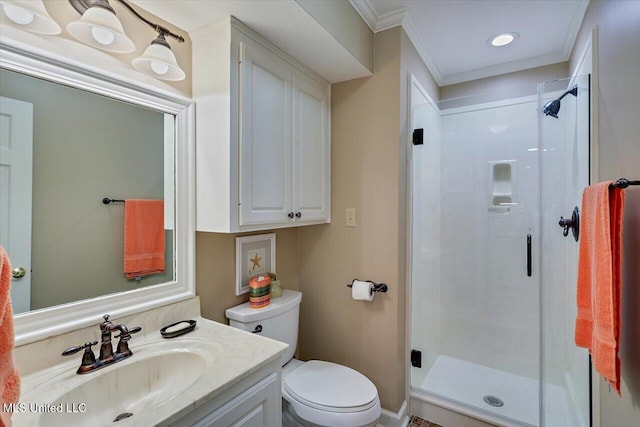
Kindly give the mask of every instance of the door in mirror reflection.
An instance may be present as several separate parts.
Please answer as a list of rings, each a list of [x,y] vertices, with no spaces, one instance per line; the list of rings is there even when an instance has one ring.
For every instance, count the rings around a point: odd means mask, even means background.
[[[33,104],[5,97],[0,97],[0,243],[11,256],[12,266],[12,274],[11,299],[14,312],[24,312],[30,310],[31,249],[32,169],[32,134]]]

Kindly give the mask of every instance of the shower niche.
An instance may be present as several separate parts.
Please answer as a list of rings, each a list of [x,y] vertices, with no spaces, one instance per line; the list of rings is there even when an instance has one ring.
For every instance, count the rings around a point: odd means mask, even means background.
[[[489,173],[489,211],[496,212],[508,213],[512,207],[517,205],[515,194],[516,182],[516,160],[502,160],[498,161],[488,161]]]

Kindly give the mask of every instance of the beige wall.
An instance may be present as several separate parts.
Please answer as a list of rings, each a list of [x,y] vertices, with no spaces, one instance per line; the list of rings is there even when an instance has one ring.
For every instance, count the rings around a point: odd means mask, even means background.
[[[191,42],[188,33],[134,5],[132,6],[147,19],[162,25],[185,38],[185,42],[181,43],[170,37],[166,38],[176,56],[177,62],[186,74],[185,80],[177,82],[165,82],[190,98],[191,94]],[[111,3],[127,34],[135,44],[136,48],[134,52],[126,54],[107,53],[128,64],[135,58],[141,55],[157,35],[153,29],[137,19],[119,3],[112,1]],[[76,41],[66,30],[67,24],[81,17],[66,0],[45,0],[47,11],[62,28],[62,34],[53,37],[63,37]]]
[[[441,87],[439,93],[440,99],[445,100],[474,95],[493,93],[500,94],[505,94],[510,97],[516,97],[536,94],[536,85],[541,82],[566,78],[570,77],[569,62],[563,62],[495,76],[460,83]]]
[[[347,365],[363,373],[376,384],[384,408],[397,411],[404,400],[404,318],[401,309],[404,305],[405,295],[398,265],[399,243],[399,148],[400,58],[401,28],[396,28],[375,34],[375,63],[373,76],[332,85],[332,224],[300,228],[298,232],[300,261],[300,288],[303,294],[299,351],[303,359],[319,358]],[[351,300],[348,285],[355,278],[388,283],[389,293],[376,296],[372,303]],[[357,228],[345,227],[345,208],[357,208]]]
[[[599,101],[598,105],[599,167],[599,181],[605,181],[624,177],[640,180],[640,2],[636,0],[622,1],[592,0],[588,8],[570,60],[572,71],[576,66],[592,30],[597,25],[599,32]],[[637,261],[640,253],[640,188],[628,188],[626,192],[624,231],[622,317],[622,338],[621,355],[622,397],[617,396],[615,392],[609,392],[606,384],[600,379],[600,396],[595,396],[600,405],[600,426],[605,427],[634,427],[640,424],[640,265]]]
[[[268,231],[258,233],[228,234],[196,232],[196,294],[200,296],[202,317],[226,324],[227,320],[224,315],[225,309],[249,300],[248,293],[240,296],[235,296],[235,237],[244,235],[270,233]],[[297,240],[298,228],[276,230],[276,272],[282,283],[282,289],[299,289],[298,270],[298,245]]]

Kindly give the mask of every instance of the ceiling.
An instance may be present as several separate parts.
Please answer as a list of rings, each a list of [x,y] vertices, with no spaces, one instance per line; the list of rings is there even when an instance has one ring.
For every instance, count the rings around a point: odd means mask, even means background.
[[[401,24],[440,86],[506,73],[568,60],[572,48],[590,0],[348,0],[375,33]],[[505,32],[516,32],[521,36],[510,45],[497,48],[486,43],[492,36]]]
[[[413,43],[438,84],[442,86],[559,62],[567,61],[590,0],[348,0],[374,33],[401,25]],[[370,75],[370,71],[359,62],[325,29],[294,0],[130,0],[135,4],[185,30],[190,32],[233,15],[332,83]],[[516,32],[521,36],[511,45],[497,48],[487,44],[489,37],[503,32]]]

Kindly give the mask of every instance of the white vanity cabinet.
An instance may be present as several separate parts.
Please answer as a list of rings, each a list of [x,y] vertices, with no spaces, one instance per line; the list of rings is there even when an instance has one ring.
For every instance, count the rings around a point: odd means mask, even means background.
[[[209,414],[194,424],[193,427],[226,427],[230,426],[241,427],[281,427],[281,401],[278,397],[279,378],[276,374],[272,374],[225,404],[220,408]]]
[[[330,221],[330,87],[328,83],[236,20],[232,19],[193,33],[193,94],[196,101],[196,131],[197,231],[240,232],[324,223]]]
[[[198,427],[281,427],[282,423],[281,407],[280,376],[279,372],[272,372],[262,379],[255,382],[258,375],[252,375],[244,381],[231,388],[218,397],[207,402],[191,413],[171,424],[172,427],[183,427],[187,426]]]

